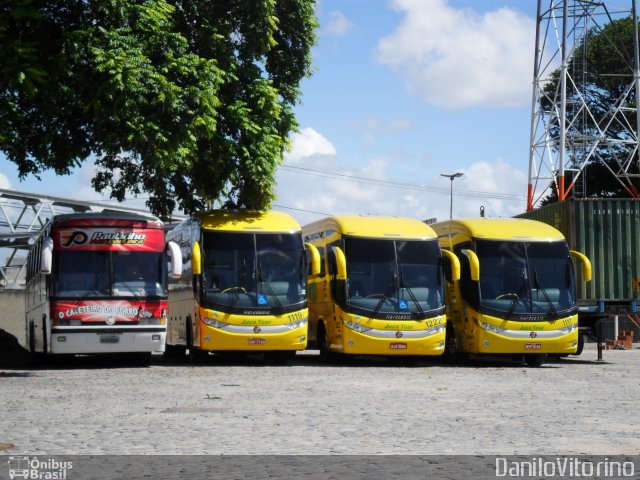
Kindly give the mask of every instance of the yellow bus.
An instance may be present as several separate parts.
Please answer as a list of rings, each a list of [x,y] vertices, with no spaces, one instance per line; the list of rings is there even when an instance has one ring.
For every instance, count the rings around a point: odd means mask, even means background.
[[[331,216],[303,227],[304,240],[315,246],[320,254],[320,273],[309,276],[309,340],[318,348],[323,359],[329,359],[337,353],[348,354],[405,355],[442,355],[445,345],[445,326],[446,322],[442,255],[448,255],[451,259],[453,277],[459,276],[459,265],[456,257],[448,252],[441,251],[435,232],[423,222],[410,218],[358,216]]]
[[[474,218],[446,221],[432,225],[438,235],[441,247],[451,250],[459,258],[461,271],[460,280],[449,286],[447,293],[449,312],[447,355],[453,358],[463,357],[467,354],[505,354],[523,356],[527,364],[537,367],[543,363],[547,354],[575,354],[579,346],[578,315],[572,256],[581,262],[585,282],[591,279],[591,264],[585,255],[570,250],[562,234],[550,225],[531,220]]]
[[[181,248],[183,264],[183,276],[169,285],[169,313],[166,351],[170,354],[189,352],[192,358],[202,357],[211,352],[263,352],[274,361],[286,362],[296,351],[306,349],[308,336],[307,281],[307,251],[302,241],[301,228],[294,219],[285,213],[270,211],[265,212],[216,210],[204,212],[175,226],[167,236]],[[318,255],[314,248],[310,247],[312,268],[318,269]]]

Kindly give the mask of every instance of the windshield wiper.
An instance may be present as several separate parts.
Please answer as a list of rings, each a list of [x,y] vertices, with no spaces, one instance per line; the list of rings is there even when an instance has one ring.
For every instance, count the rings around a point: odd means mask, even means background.
[[[132,287],[126,282],[117,282],[117,283],[126,287],[131,293],[134,297],[136,301],[140,299]]]
[[[393,278],[389,286],[375,307],[370,318],[370,319],[376,315],[378,313],[382,306],[388,298],[388,292],[395,288],[395,282]]]
[[[87,298],[90,293],[95,292],[99,295],[96,296],[106,296],[108,295],[93,287],[90,287],[79,297],[83,299],[86,298]]]
[[[522,291],[526,288],[526,276],[525,276],[520,287],[516,293],[516,295],[509,309],[506,314],[505,319],[506,320],[508,320],[515,311],[516,308],[520,301],[520,295]]]
[[[281,312],[285,310],[284,309],[278,297],[273,291],[271,286],[269,282],[263,274],[262,269],[261,262],[258,262],[258,281],[263,282],[270,294],[273,298]]]
[[[424,317],[425,314],[424,311],[420,305],[414,294],[409,286],[405,283],[402,269],[401,269],[399,265],[400,283],[400,288],[405,288],[409,294],[409,295],[416,306],[421,317]]]
[[[557,311],[555,307],[551,301],[545,289],[541,284],[538,277],[537,269],[534,267],[534,280],[536,288],[541,291],[550,308],[552,314],[554,319],[558,319],[558,315]]]

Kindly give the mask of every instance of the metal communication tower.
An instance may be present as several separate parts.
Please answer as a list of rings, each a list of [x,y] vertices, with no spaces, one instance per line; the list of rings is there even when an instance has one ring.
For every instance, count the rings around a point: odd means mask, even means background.
[[[627,6],[615,5],[610,1],[574,0],[538,0],[531,122],[527,211],[531,210],[554,190],[559,200],[564,202],[569,196],[582,197],[590,195],[586,188],[585,168],[589,163],[600,162],[625,189],[632,198],[640,199],[640,193],[631,180],[640,176],[640,153],[639,149],[640,110],[637,105],[640,94],[640,65],[637,27],[633,29],[634,35],[632,48],[621,48],[621,39],[616,37],[616,32],[605,32],[605,26],[615,20],[630,17],[638,26],[638,20],[635,0],[617,0]],[[627,69],[624,74],[616,74],[623,84],[619,96],[603,109],[592,109],[588,100],[599,93],[594,78],[611,76],[612,72],[595,71],[589,63],[588,48],[590,39],[595,32],[606,39],[620,56],[619,63]],[[606,151],[607,162],[602,155]]]

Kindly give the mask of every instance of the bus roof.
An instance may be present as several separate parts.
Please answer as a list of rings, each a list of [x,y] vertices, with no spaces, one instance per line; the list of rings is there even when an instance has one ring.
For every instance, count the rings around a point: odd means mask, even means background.
[[[285,232],[292,233],[301,231],[300,225],[287,213],[276,211],[229,210],[212,210],[198,213],[201,224],[201,229],[210,230],[258,232]]]
[[[447,235],[451,232],[454,236],[460,234],[471,238],[522,241],[556,241],[565,239],[561,232],[547,224],[531,220],[515,218],[489,218],[479,217],[475,218],[448,220],[431,225],[439,236]]]
[[[396,238],[427,239],[438,237],[432,228],[419,220],[405,217],[378,216],[358,215],[335,215],[305,226],[303,230],[308,231],[321,228],[327,228],[332,225],[342,234],[352,236],[374,238]]]
[[[85,212],[81,213],[76,213],[55,215],[52,220],[53,227],[61,227],[80,226],[85,227],[89,224],[94,224],[97,226],[116,226],[121,227],[129,224],[142,223],[146,223],[146,228],[163,228],[163,222],[158,218],[154,216],[127,212]]]

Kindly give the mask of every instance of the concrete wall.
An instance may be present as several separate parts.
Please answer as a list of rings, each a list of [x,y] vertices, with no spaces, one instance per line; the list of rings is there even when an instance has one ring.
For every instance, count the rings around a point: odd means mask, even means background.
[[[10,290],[0,289],[0,329],[4,330],[17,338],[18,341],[21,345],[26,346],[25,313],[24,307],[25,299],[25,290]]]

